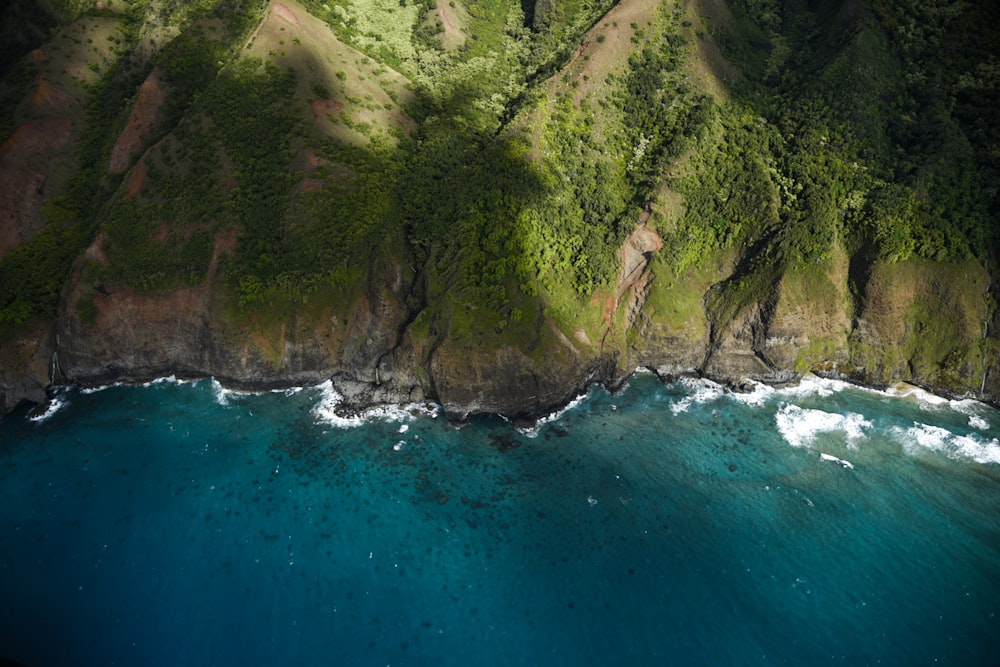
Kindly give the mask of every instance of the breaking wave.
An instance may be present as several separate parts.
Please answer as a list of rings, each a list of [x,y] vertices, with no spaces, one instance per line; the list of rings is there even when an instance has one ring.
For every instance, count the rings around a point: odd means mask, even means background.
[[[576,408],[588,400],[588,394],[584,393],[579,395],[563,407],[551,413],[536,420],[533,426],[525,427],[517,427],[518,432],[529,438],[533,438],[537,437],[543,426],[549,423],[557,421],[570,411]]]
[[[873,424],[862,415],[856,413],[838,414],[815,409],[804,408],[791,404],[784,404],[775,415],[775,421],[778,430],[787,443],[794,447],[810,447],[820,433],[843,432],[849,448],[856,449],[858,443],[867,437],[866,430],[873,428]]]
[[[970,459],[979,463],[1000,464],[1000,441],[996,438],[988,439],[978,434],[960,435],[953,433],[946,428],[914,422],[912,427],[893,427],[892,434],[908,454],[916,454],[922,449],[938,452],[954,460]]]
[[[37,423],[42,423],[48,420],[57,413],[70,404],[70,402],[63,393],[51,397],[48,402],[44,405],[44,411],[38,412],[37,410],[28,417],[30,421]]]
[[[312,409],[312,413],[318,422],[339,428],[353,428],[361,426],[372,421],[387,421],[404,422],[423,417],[436,418],[440,412],[438,407],[420,403],[404,404],[390,404],[371,407],[356,414],[346,415],[338,413],[337,409],[345,399],[333,386],[332,381],[328,380],[315,387],[320,393],[320,399],[316,406]]]

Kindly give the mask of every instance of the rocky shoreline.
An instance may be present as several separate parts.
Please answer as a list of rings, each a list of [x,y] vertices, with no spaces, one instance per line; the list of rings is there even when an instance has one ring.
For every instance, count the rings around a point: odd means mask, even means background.
[[[193,381],[213,380],[224,390],[253,393],[318,387],[328,382],[339,396],[334,411],[337,416],[347,419],[363,419],[372,412],[383,408],[422,405],[429,409],[440,410],[452,424],[461,425],[473,416],[491,414],[502,416],[518,428],[530,428],[542,420],[563,410],[597,384],[613,394],[621,390],[636,373],[652,373],[662,384],[671,384],[686,379],[700,379],[718,384],[724,391],[741,394],[753,393],[762,385],[775,389],[798,386],[809,375],[823,380],[838,381],[877,391],[887,391],[894,387],[904,393],[917,390],[948,400],[974,399],[1000,410],[1000,402],[996,398],[953,393],[904,381],[887,384],[867,384],[842,373],[822,371],[799,374],[790,372],[769,378],[755,379],[751,378],[713,377],[694,371],[677,373],[644,366],[612,378],[592,379],[583,384],[567,388],[564,400],[548,404],[531,403],[520,410],[504,412],[484,408],[477,404],[445,404],[413,387],[404,388],[353,379],[346,374],[335,374],[329,377],[312,375],[289,378],[274,377],[261,381],[249,381],[178,369],[157,375],[139,375],[126,372],[78,379],[70,382],[63,378],[46,386],[42,397],[32,394],[5,410],[4,415],[26,403],[34,404],[29,413],[32,417],[45,414],[56,394],[70,387],[89,390],[118,385],[142,387],[162,380]]]

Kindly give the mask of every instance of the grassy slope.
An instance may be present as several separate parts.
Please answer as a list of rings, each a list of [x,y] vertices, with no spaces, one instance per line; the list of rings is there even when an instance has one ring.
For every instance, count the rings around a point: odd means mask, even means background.
[[[693,0],[683,3],[624,0],[608,13],[594,3],[540,3],[534,32],[525,28],[520,5],[499,0],[289,2],[184,4],[146,2],[81,16],[71,3],[61,8],[68,23],[47,45],[46,76],[91,110],[79,129],[80,176],[48,202],[48,231],[3,262],[0,317],[15,323],[32,316],[49,317],[68,263],[99,231],[106,262],[91,262],[81,274],[83,293],[106,282],[152,292],[205,283],[219,239],[237,230],[240,240],[221,261],[214,289],[235,317],[275,331],[291,313],[350,310],[353,297],[388,265],[407,266],[416,280],[412,307],[423,308],[411,331],[429,349],[443,340],[462,348],[510,344],[530,354],[596,355],[599,342],[624,352],[630,333],[608,326],[607,300],[618,272],[616,250],[641,217],[667,242],[655,259],[646,315],[666,338],[701,338],[724,331],[758,303],[776,302],[778,320],[864,306],[866,285],[853,278],[854,300],[846,292],[845,257],[864,256],[892,264],[920,258],[996,266],[995,140],[980,111],[996,93],[988,35],[978,14],[952,17],[942,5],[819,2],[794,11],[770,0]],[[156,66],[168,91],[162,121],[133,165],[146,179],[108,177],[101,171],[139,85]],[[834,327],[791,355],[799,370],[822,365],[844,350],[846,333]],[[972,35],[961,48],[944,51],[927,45],[965,30]],[[21,279],[47,261],[55,287]],[[68,229],[73,239],[61,256],[47,251]],[[933,329],[935,313],[925,310],[913,320]],[[929,352],[906,348],[901,358],[925,359]]]

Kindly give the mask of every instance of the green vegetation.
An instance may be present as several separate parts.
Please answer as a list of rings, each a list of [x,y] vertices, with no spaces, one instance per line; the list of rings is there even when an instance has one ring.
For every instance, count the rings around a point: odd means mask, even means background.
[[[112,186],[102,179],[107,166],[107,157],[113,138],[107,129],[119,126],[126,109],[127,97],[136,84],[135,77],[129,74],[120,58],[88,91],[88,101],[79,145],[80,167],[63,194],[47,201],[42,209],[47,224],[34,239],[15,248],[0,261],[0,323],[20,324],[35,316],[51,317],[54,313],[58,298],[75,259],[92,240],[98,217]]]
[[[896,262],[911,257],[958,260],[975,255],[982,261],[993,264],[999,239],[995,219],[998,134],[982,123],[984,109],[998,99],[997,79],[988,74],[997,57],[995,35],[985,22],[995,18],[996,10],[947,0],[861,3],[847,10],[835,2],[814,3],[813,9],[784,10],[774,0],[744,0],[734,3],[734,23],[721,40],[731,61],[747,64],[740,96],[774,127],[782,140],[768,152],[789,187],[783,190],[782,214],[789,253],[800,261],[823,260],[837,238],[852,246],[873,245],[880,257]]]
[[[658,277],[674,285],[719,284],[704,303],[667,289],[652,296],[653,307],[680,325],[703,317],[706,302],[720,326],[759,299],[788,271],[823,271],[840,252],[888,261],[977,259],[995,269],[999,244],[1000,129],[991,116],[1000,103],[996,8],[947,0],[782,3],[775,0],[732,0],[732,19],[708,25],[674,2],[604,20],[610,0],[515,2],[508,0],[305,0],[280,9],[262,0],[118,1],[97,13],[89,3],[63,0],[52,7],[77,49],[111,48],[112,57],[52,67],[26,60],[8,69],[0,93],[4,137],[28,114],[26,100],[40,75],[69,78],[74,65],[93,81],[73,137],[79,168],[64,191],[45,194],[46,227],[0,260],[0,323],[52,316],[74,261],[101,232],[107,264],[88,259],[86,278],[152,292],[207,282],[214,255],[219,261],[215,285],[246,311],[258,313],[356,289],[376,266],[405,266],[416,285],[413,300],[426,309],[413,331],[472,338],[494,332],[517,344],[538,336],[536,314],[598,326],[598,296],[615,292],[621,245],[641,220],[649,220],[666,243],[654,262]],[[137,171],[108,175],[107,162],[141,85],[153,71],[159,76],[166,100],[130,158]],[[710,281],[706,263],[725,257],[734,272]],[[832,343],[821,340],[802,353],[802,365],[826,353]],[[112,34],[87,33],[85,19],[116,26]],[[709,40],[720,46],[723,63],[705,55]],[[94,315],[83,299],[77,309]]]

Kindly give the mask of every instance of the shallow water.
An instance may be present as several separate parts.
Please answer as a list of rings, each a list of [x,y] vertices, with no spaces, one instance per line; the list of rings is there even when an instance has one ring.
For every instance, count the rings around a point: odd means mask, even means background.
[[[478,418],[459,430],[425,411],[398,409],[348,428],[329,417],[335,397],[329,387],[249,396],[225,392],[209,381],[64,392],[46,418],[31,422],[22,411],[0,423],[0,656],[30,665],[372,664],[497,665],[520,664],[994,664],[1000,648],[1000,413],[973,402],[943,402],[922,394],[900,397],[812,379],[795,389],[732,396],[709,382],[691,381],[667,386],[640,374],[616,397],[596,388],[563,415],[527,433],[497,418]]]

